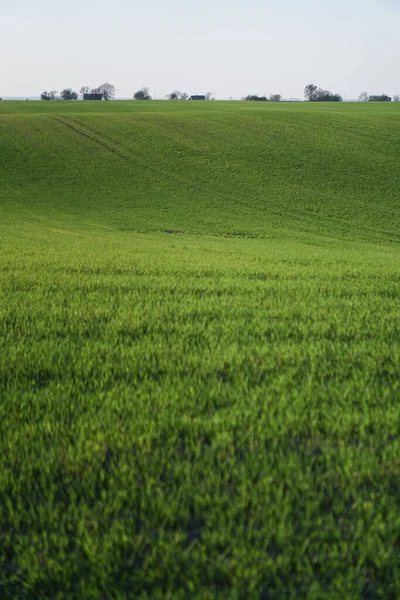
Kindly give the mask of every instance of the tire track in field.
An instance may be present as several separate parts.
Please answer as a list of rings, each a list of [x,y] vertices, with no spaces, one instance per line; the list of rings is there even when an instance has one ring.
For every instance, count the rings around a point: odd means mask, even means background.
[[[104,148],[115,155],[124,160],[133,164],[138,164],[143,168],[163,179],[168,180],[178,185],[189,188],[202,194],[209,194],[209,191],[189,182],[175,177],[171,174],[152,166],[145,164],[139,153],[126,148],[117,140],[106,134],[100,132],[94,128],[76,119],[70,117],[66,120],[52,116],[51,118],[65,126],[79,135],[81,135]]]
[[[40,135],[40,129],[37,128],[33,130],[26,126],[24,126],[24,119],[19,119],[18,117],[18,122],[12,119],[13,118],[4,117],[4,120],[14,127],[15,130],[24,138],[29,138],[32,142],[34,146],[40,149],[44,149],[48,153],[48,144],[44,140],[43,135]],[[53,142],[61,148],[65,146],[53,138]],[[94,149],[91,146],[87,145],[85,147],[91,151]],[[46,122],[42,119],[39,120],[43,123]],[[26,124],[29,126],[28,120],[26,120]],[[3,116],[1,118],[3,121]]]
[[[50,118],[65,126],[76,133],[77,133],[87,138],[91,141],[100,145],[111,151],[113,151],[110,147],[96,138],[88,134],[69,123],[58,117],[51,116]],[[91,150],[92,150],[92,146],[87,146],[85,143],[85,147]]]
[[[202,194],[213,195],[213,192],[209,190],[178,178],[173,175],[155,167],[146,164],[140,154],[123,146],[120,141],[76,119],[63,115],[63,118],[52,116],[50,117],[75,133],[89,140],[127,162],[135,164],[165,180],[168,180],[176,185],[188,188]],[[284,208],[275,199],[269,198],[267,212],[276,217],[283,217],[289,215],[300,218],[303,222],[300,231],[309,232],[313,232],[317,224],[314,220],[322,218],[319,212],[308,209],[300,210],[293,208]],[[357,228],[363,232],[365,236],[380,239],[383,234],[392,241],[398,242],[398,236],[367,227],[361,227]],[[236,196],[232,194],[230,198],[242,204],[251,206],[256,198],[260,201],[265,200],[265,196],[256,193],[255,197]],[[347,239],[352,236],[351,232],[346,233],[329,231],[324,237],[339,239]],[[334,227],[342,224],[342,220],[338,217],[333,215],[325,215],[322,220],[327,221]],[[279,224],[278,226],[291,230],[298,231],[294,228],[287,225]],[[314,217],[311,224],[309,219]]]
[[[93,127],[69,116],[69,120],[77,124],[81,127],[88,131],[97,138],[106,140],[106,143],[110,143],[119,151],[123,153],[124,158],[132,162],[140,163],[143,168],[165,179],[168,179],[179,185],[185,186],[198,192],[204,194],[210,194],[209,190],[184,180],[180,179],[161,169],[145,164],[140,154],[131,149],[128,148],[121,143],[121,141],[114,138],[109,135],[99,131]]]
[[[176,183],[190,188],[205,194],[211,195],[212,192],[204,188],[199,187],[179,179],[159,169],[144,164],[139,154],[123,146],[120,141],[76,119],[69,117],[69,120],[90,132],[94,136],[106,140],[105,145],[111,144],[120,151],[124,152],[124,157],[132,161],[141,162],[144,168]],[[293,207],[289,208],[282,207],[280,203],[270,197],[268,200],[268,213],[277,217],[283,217],[288,215],[303,219],[303,231],[310,231],[310,218],[311,220],[311,231],[317,226],[316,221],[321,218],[321,214],[317,211],[310,209],[297,210]],[[379,239],[384,235],[393,241],[398,242],[399,237],[396,233],[390,234],[365,226],[358,228],[368,237]],[[328,221],[334,226],[340,226],[343,222],[340,217],[332,215],[324,215],[323,220]],[[231,195],[231,198],[242,204],[252,204],[255,198]],[[325,237],[339,239],[347,239],[342,232],[331,233]],[[258,194],[256,198],[260,201],[265,200],[265,196]],[[247,130],[246,126],[242,127]]]

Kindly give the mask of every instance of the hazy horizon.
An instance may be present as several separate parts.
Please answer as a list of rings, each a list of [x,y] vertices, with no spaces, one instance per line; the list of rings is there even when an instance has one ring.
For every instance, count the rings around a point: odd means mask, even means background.
[[[127,98],[144,85],[159,99],[176,88],[189,94],[211,92],[218,98],[239,98],[248,94],[280,94],[286,98],[302,98],[305,85],[312,83],[354,100],[364,89],[371,94],[386,93],[391,96],[400,92],[399,51],[400,7],[392,0],[354,0],[351,6],[343,0],[338,0],[334,5],[322,6],[315,0],[304,0],[302,6],[292,0],[279,4],[250,0],[245,4],[236,0],[206,0],[201,4],[179,0],[163,3],[159,0],[152,0],[144,5],[115,0],[112,5],[102,0],[70,1],[67,7],[58,7],[48,0],[39,0],[34,4],[25,0],[0,0],[0,17],[2,25],[0,49],[5,59],[0,82],[0,97],[22,97],[39,96],[44,90],[70,88],[78,90],[84,85],[95,87],[106,81],[115,85],[117,98]]]

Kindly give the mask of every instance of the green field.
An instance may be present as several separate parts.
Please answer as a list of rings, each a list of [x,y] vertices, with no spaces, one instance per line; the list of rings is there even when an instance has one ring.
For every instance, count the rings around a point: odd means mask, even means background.
[[[270,600],[303,599],[398,599],[400,588],[400,104],[340,104],[213,102],[0,102],[0,598],[64,600],[187,599]]]

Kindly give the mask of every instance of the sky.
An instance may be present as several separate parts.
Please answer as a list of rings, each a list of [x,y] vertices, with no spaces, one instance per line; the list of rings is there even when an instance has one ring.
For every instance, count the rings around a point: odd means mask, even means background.
[[[335,0],[329,3],[318,0],[101,0],[0,0],[0,96],[38,96],[44,90],[71,88],[78,90],[85,85],[96,87],[105,82],[115,84],[117,97],[130,98],[140,87],[147,86],[154,97],[161,98],[176,89],[189,94],[215,93],[217,99],[240,98],[248,94],[280,94],[286,98],[302,98],[305,85],[312,83],[348,99],[355,98],[364,90],[371,94],[400,94],[400,0]]]

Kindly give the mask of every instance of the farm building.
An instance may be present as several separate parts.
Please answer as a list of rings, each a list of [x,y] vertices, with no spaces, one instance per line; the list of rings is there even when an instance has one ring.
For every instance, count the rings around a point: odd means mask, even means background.
[[[86,93],[88,94],[84,94],[83,99],[86,100],[101,100],[103,99],[103,95],[99,93]]]
[[[189,100],[206,100],[205,95],[191,95],[189,98]]]
[[[369,96],[368,101],[386,101],[391,102],[391,97],[388,96],[384,94],[382,95],[373,95]]]

